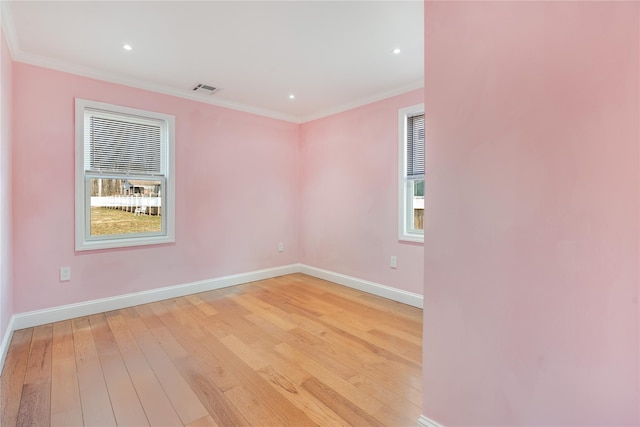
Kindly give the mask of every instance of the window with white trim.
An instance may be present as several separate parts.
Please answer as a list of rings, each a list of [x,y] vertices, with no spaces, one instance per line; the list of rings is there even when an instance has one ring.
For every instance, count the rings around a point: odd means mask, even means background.
[[[168,243],[175,242],[174,211],[175,176],[174,171],[174,116],[80,99],[75,100],[76,111],[76,251]]]
[[[400,240],[418,242],[424,242],[424,195],[425,173],[425,128],[424,103],[401,109],[398,114],[399,130],[399,168],[399,223],[398,228]]]

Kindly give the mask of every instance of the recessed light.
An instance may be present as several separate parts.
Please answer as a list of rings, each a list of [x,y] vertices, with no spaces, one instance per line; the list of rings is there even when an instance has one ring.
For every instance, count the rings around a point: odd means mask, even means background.
[[[402,51],[398,48],[395,48],[392,52],[395,54],[398,54]]]
[[[122,48],[128,51],[131,51],[132,50],[132,46],[128,44],[125,44],[121,47],[124,47]]]
[[[290,94],[289,97],[289,99],[294,99],[295,97],[295,95],[294,94]]]

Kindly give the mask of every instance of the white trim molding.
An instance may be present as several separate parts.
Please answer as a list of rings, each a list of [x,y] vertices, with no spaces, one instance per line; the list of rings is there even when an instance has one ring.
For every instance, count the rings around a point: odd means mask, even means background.
[[[380,284],[372,282],[314,267],[303,264],[300,264],[300,272],[305,274],[342,285],[389,299],[419,308],[423,308],[423,296],[418,294],[406,291]]]
[[[413,210],[414,202],[413,195],[414,181],[408,180],[407,175],[407,135],[408,121],[411,117],[424,114],[424,103],[414,105],[402,108],[398,110],[398,240],[409,242],[424,243],[424,230],[413,230]]]
[[[418,427],[444,427],[443,425],[436,422],[430,419],[424,415],[421,415],[418,420]]]
[[[59,71],[83,77],[90,78],[140,89],[234,110],[299,124],[325,117],[415,90],[424,88],[424,81],[421,79],[385,92],[377,93],[371,96],[360,99],[326,110],[320,111],[304,117],[296,116],[269,109],[212,97],[204,98],[195,94],[190,90],[184,90],[163,84],[159,84],[126,76],[120,73],[106,71],[91,67],[78,65],[67,61],[26,52],[21,49],[13,22],[12,13],[7,1],[0,1],[2,25],[11,55],[14,61]]]
[[[0,345],[0,372],[1,372],[12,337],[14,331],[21,329],[124,308],[158,301],[252,282],[295,273],[301,273],[416,307],[423,308],[423,296],[418,294],[367,281],[353,277],[302,264],[292,264],[283,266],[243,273],[133,293],[22,313],[14,314],[11,318],[5,334]],[[427,427],[443,427],[438,424],[425,419],[433,424],[420,424]]]
[[[124,308],[158,301],[237,285],[299,272],[299,268],[297,264],[285,266],[278,267],[194,282],[133,293],[40,310],[17,314],[13,318],[13,330],[21,329],[40,325]]]

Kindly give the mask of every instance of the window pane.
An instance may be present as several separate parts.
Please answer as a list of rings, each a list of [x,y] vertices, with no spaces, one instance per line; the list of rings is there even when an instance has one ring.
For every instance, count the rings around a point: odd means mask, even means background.
[[[151,179],[91,178],[87,181],[90,188],[90,236],[100,236],[127,235],[145,233],[153,233],[158,234],[163,232],[162,209],[162,200],[163,180]]]
[[[424,180],[418,180],[414,182],[414,196],[417,196],[424,197]]]
[[[408,181],[409,187],[407,193],[409,196],[409,204],[408,215],[410,216],[408,224],[411,224],[410,229],[415,231],[424,230],[424,180]]]

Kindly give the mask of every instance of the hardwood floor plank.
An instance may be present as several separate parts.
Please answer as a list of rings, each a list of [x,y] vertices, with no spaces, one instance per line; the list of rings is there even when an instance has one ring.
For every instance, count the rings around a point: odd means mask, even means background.
[[[222,390],[217,387],[212,380],[208,372],[199,370],[197,364],[189,363],[188,359],[181,362],[183,363],[178,362],[179,369],[185,379],[216,423],[225,426],[238,426],[249,425],[244,415],[235,407]]]
[[[183,311],[179,306],[168,301],[148,305],[181,345],[186,349],[190,356],[174,361],[182,376],[215,421],[221,425],[249,425],[244,417],[224,394],[224,391],[240,385],[231,368],[219,361],[217,357],[210,353],[203,344],[206,340],[202,340],[204,333],[199,326],[194,331],[192,318],[181,315]],[[219,342],[217,346],[224,347]]]
[[[277,357],[271,356],[271,365],[258,371],[262,377],[271,382],[276,390],[297,407],[304,412],[307,417],[319,426],[334,426],[349,425],[346,421],[302,387],[302,384],[311,377],[307,372],[302,381],[295,382],[284,375],[292,372],[287,363],[277,359]],[[293,369],[296,371],[292,376],[299,376],[301,369]]]
[[[224,394],[237,400],[235,402],[244,405],[253,401],[248,399],[246,392],[248,392],[256,397],[260,404],[259,408],[267,408],[281,420],[280,424],[285,425],[309,425],[314,423],[301,411],[297,407],[277,393],[273,393],[273,390],[269,383],[259,375],[254,370],[235,354],[211,335],[211,339],[203,340],[204,345],[210,353],[220,360],[227,370],[231,370],[240,381],[239,385],[228,395],[226,390]],[[210,326],[204,325],[207,330]],[[188,316],[188,313],[183,313]]]
[[[52,350],[52,324],[47,324],[34,328],[21,398],[20,402],[17,425],[49,425],[51,412],[51,373],[52,366],[51,362]]]
[[[208,416],[208,412],[189,385],[184,379],[172,361],[169,354],[163,349],[158,340],[147,328],[146,322],[153,325],[154,331],[164,330],[164,326],[158,326],[162,323],[151,313],[148,307],[142,306],[135,309],[121,310],[126,322],[149,363],[181,420],[184,425],[193,423]],[[174,350],[173,354],[178,358],[187,357],[187,352],[178,345],[170,342],[169,337],[173,340],[173,336],[167,333],[161,337],[163,343]],[[137,310],[147,314],[138,318]]]
[[[415,360],[404,354],[407,350],[399,346],[393,346],[383,338],[364,330],[360,327],[355,327],[348,321],[344,321],[344,319],[330,316],[323,316],[319,321],[331,326],[336,330],[343,331],[361,340],[362,344],[369,345],[371,350],[374,350],[388,360],[398,360],[396,361],[407,363],[416,368],[421,366],[421,359]]]
[[[371,333],[375,333],[379,332],[380,336],[383,336],[387,338],[396,338],[410,344],[412,344],[411,348],[417,349],[421,351],[422,347],[422,334],[416,334],[410,333],[404,330],[381,323],[376,325],[367,332]]]
[[[89,316],[91,328],[110,399],[114,414],[118,425],[145,426],[149,425],[148,421],[130,377],[114,338],[106,322],[104,314]]]
[[[83,418],[75,356],[72,327],[71,320],[53,323],[52,375],[51,380],[51,426],[82,426]]]
[[[147,418],[151,426],[173,426],[180,425],[181,421],[153,371],[128,328],[122,316],[120,314],[107,317],[107,322],[113,334],[126,366]]]
[[[18,331],[14,333],[0,381],[2,425],[171,426],[339,426],[356,425],[415,426],[421,410],[422,311],[352,289],[300,274],[284,276],[123,309]]]
[[[390,326],[413,333],[414,335],[419,336],[422,334],[422,323],[416,320],[409,320],[405,318],[401,318],[395,314],[387,311],[373,308],[358,301],[352,300],[344,296],[332,293],[328,293],[322,296],[322,299],[328,302],[339,306],[345,309],[344,313],[349,313],[353,319],[358,321],[357,323],[366,325],[369,330],[372,326],[370,319],[384,319],[384,323]]]
[[[251,314],[259,315],[284,330],[290,330],[296,327],[297,325],[289,320],[290,314],[259,299],[250,295],[243,295],[241,296],[230,296],[234,301],[240,305],[251,311]]]
[[[241,360],[253,369],[257,371],[267,366],[268,364],[250,348],[236,337],[232,335],[229,335],[219,340]]]
[[[301,282],[305,284],[305,290],[310,290],[316,288],[324,291],[324,295],[328,297],[328,304],[332,301],[342,307],[342,303],[334,298],[345,299],[356,306],[351,308],[355,314],[366,313],[365,308],[378,312],[381,317],[385,319],[385,324],[390,324],[401,327],[401,329],[411,330],[413,334],[420,337],[422,326],[421,317],[422,309],[404,304],[354,289],[343,286],[313,277],[300,274],[301,278]]]
[[[313,318],[318,317],[324,314],[343,312],[343,309],[334,305],[326,304],[321,299],[323,295],[318,295],[312,300],[307,296],[296,294],[295,289],[289,289],[294,285],[281,286],[275,289],[263,285],[261,293],[257,294],[258,298],[280,309],[285,312],[298,315],[302,317],[309,317]]]
[[[388,348],[394,348],[401,349],[402,356],[403,356],[419,365],[422,358],[422,347],[415,344],[402,338],[402,334],[395,332],[387,332],[377,329],[371,329],[366,333],[380,339],[380,342],[388,343]]]
[[[411,387],[400,384],[390,382],[386,378],[381,380],[370,375],[366,374],[359,374],[349,380],[349,382],[368,395],[393,407],[403,407],[405,411],[411,418],[416,419],[421,415],[421,403],[422,394],[417,390]]]
[[[184,426],[186,427],[217,427],[219,426],[213,419],[210,415],[207,415],[207,416],[195,421],[194,422],[187,425]]]
[[[363,425],[384,427],[384,425],[376,419],[371,416],[354,404],[349,400],[345,398],[330,387],[326,385],[314,377],[306,381],[303,385],[304,388],[326,405],[333,408],[336,413],[344,419],[351,425],[356,426]]]
[[[191,367],[201,374],[208,374],[210,378],[218,389],[222,391],[239,386],[240,382],[237,378],[234,371],[224,364],[217,356],[215,352],[210,352],[206,345],[208,341],[203,336],[212,337],[206,333],[206,328],[200,323],[197,328],[193,328],[193,319],[186,315],[185,311],[176,305],[168,302],[151,304],[152,308],[164,323],[166,327],[189,355],[186,359]],[[217,340],[215,345],[222,346]],[[181,368],[185,366],[182,362]]]
[[[195,306],[200,310],[207,316],[211,316],[217,314],[218,311],[210,304],[200,298],[200,296],[196,294],[197,295],[191,295],[185,296],[185,299]]]
[[[269,408],[265,406],[264,402],[256,396],[253,389],[243,386],[239,386],[225,391],[225,395],[241,413],[245,414],[249,425],[258,426],[260,425],[271,426],[285,425]],[[311,424],[301,424],[300,426],[305,425]]]
[[[372,397],[363,393],[352,384],[334,373],[287,343],[284,343],[276,348],[278,352],[289,359],[293,363],[299,365],[317,379],[328,386],[365,412],[376,418],[380,422],[387,425],[404,425],[409,421],[399,411]],[[340,416],[344,416],[337,411]]]
[[[25,379],[25,375],[29,354],[33,332],[33,328],[28,328],[15,331],[11,340],[3,368],[0,385],[0,404],[1,408],[0,413],[1,424],[9,426],[16,425],[17,421],[22,390]]]
[[[115,426],[116,424],[102,369],[93,338],[88,317],[72,319],[72,326],[75,356],[84,423],[88,426],[96,425],[105,426]]]
[[[302,372],[298,369],[288,370],[287,363],[274,352],[272,351],[263,353],[259,356],[255,354],[250,357],[248,364],[259,373],[260,376],[271,383],[272,387],[299,409],[316,424],[321,426],[336,425],[343,425],[347,423],[331,410],[320,403],[312,396],[300,387],[303,381],[309,378],[309,374],[304,373],[301,380],[298,374]],[[251,350],[241,343],[234,345],[239,350],[231,350],[247,363],[246,357],[243,353]],[[283,372],[293,372],[293,376],[298,378],[297,384],[285,376]],[[226,336],[226,340],[240,341],[233,336]],[[264,360],[262,354],[269,358],[269,364]],[[259,357],[257,364],[251,360],[255,357]],[[262,321],[267,321],[261,318]]]

